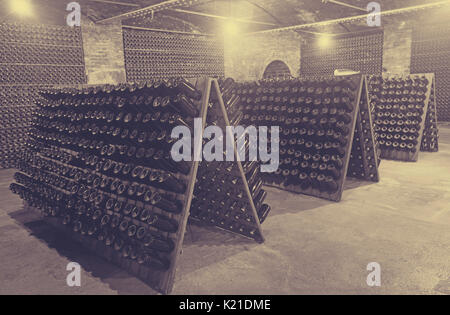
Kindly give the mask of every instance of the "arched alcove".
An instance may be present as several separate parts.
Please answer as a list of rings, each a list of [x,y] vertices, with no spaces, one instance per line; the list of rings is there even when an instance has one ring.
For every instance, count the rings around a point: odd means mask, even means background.
[[[266,68],[264,72],[263,78],[265,79],[280,78],[291,77],[291,73],[290,69],[286,63],[280,60],[275,60],[270,63]]]

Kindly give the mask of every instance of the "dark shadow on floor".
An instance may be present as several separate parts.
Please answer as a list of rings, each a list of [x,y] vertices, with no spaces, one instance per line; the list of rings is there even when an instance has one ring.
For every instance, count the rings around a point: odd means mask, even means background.
[[[86,249],[79,243],[72,240],[65,234],[44,221],[39,219],[35,213],[22,209],[8,214],[16,222],[27,229],[32,236],[45,243],[47,247],[56,250],[59,255],[80,264],[84,271],[91,273],[93,277],[99,278],[104,283],[108,284],[110,288],[124,295],[134,294],[145,295],[159,294],[137,278]],[[225,260],[230,257],[260,244],[250,239],[209,226],[200,224],[189,224],[185,237],[183,248],[183,254],[178,261],[177,278],[205,267]]]
[[[53,227],[42,220],[37,219],[31,220],[33,214],[28,211],[22,209],[8,214],[14,220],[29,231],[30,235],[45,243],[48,247],[56,250],[59,255],[64,257],[71,261],[79,263],[85,271],[91,273],[93,277],[99,278],[104,283],[108,284],[111,289],[116,291],[120,294],[127,295],[133,294],[140,295],[156,295],[158,293],[138,279],[86,249],[80,244],[70,239],[62,232],[57,230]]]

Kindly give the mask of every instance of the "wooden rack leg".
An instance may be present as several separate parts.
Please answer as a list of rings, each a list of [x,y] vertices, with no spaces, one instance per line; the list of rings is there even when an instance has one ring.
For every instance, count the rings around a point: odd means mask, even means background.
[[[253,198],[249,189],[245,173],[241,162],[238,157],[238,153],[236,143],[234,140],[234,135],[231,133],[229,128],[226,129],[230,137],[228,138],[233,139],[233,142],[236,162],[238,166],[240,174],[246,193],[247,197],[248,197],[254,219],[256,223],[260,238],[259,242],[264,242],[264,237],[262,231],[261,225],[257,211],[253,201]],[[214,79],[213,82],[217,96],[219,104],[220,105],[224,120],[225,120],[226,126],[231,126],[223,99],[217,79]]]
[[[181,225],[180,236],[177,241],[174,258],[173,259],[172,266],[173,270],[169,274],[167,281],[163,285],[163,293],[168,294],[172,291],[175,276],[175,272],[178,259],[181,254],[182,246],[190,213],[190,209],[194,191],[198,170],[199,166],[198,157],[202,151],[196,151],[194,154],[193,166],[189,175],[189,181],[185,204],[185,208],[183,212],[185,216]],[[208,108],[211,90],[211,79],[207,78],[203,78],[199,83],[199,87],[202,86],[201,90],[203,91],[201,103],[202,127],[202,135],[205,127],[207,111]],[[201,145],[196,145],[193,147],[201,150]],[[199,140],[201,144],[201,138],[194,140]]]

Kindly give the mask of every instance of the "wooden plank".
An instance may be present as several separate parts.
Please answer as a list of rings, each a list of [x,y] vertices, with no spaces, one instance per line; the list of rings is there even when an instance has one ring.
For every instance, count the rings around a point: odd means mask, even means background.
[[[189,176],[188,175],[189,181],[187,191],[185,197],[181,227],[178,234],[176,246],[171,260],[173,269],[168,274],[165,280],[163,281],[161,289],[163,293],[168,294],[172,291],[175,277],[176,266],[178,259],[181,254],[182,246],[190,211],[197,175],[199,164],[199,162],[194,158],[193,164]],[[206,124],[206,118],[211,90],[211,79],[207,78],[203,78],[199,84],[199,86],[203,92],[201,103],[202,131],[202,135]],[[194,157],[198,157],[201,152],[194,152]],[[201,145],[195,146],[201,150]]]
[[[254,203],[252,195],[250,191],[245,173],[241,162],[238,157],[238,154],[236,142],[234,141],[233,146],[234,144],[234,151],[235,155],[236,163],[238,167],[240,175],[252,212],[253,217],[256,224],[260,239],[261,242],[264,242],[264,237],[262,231],[260,220]],[[216,78],[213,82],[218,100],[226,125],[227,126],[231,126],[226,108],[223,99],[219,84]],[[227,127],[227,131],[229,132],[230,139],[234,139],[233,135]]]

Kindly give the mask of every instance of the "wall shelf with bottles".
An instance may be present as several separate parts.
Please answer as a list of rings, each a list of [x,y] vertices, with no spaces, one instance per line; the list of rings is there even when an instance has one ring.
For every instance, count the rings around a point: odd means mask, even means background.
[[[2,23],[0,27],[0,40],[2,44],[0,48],[0,168],[11,168],[17,166],[16,163],[26,141],[30,120],[36,108],[34,104],[39,96],[37,91],[52,86],[63,84],[81,84],[86,83],[83,48],[80,28],[75,28],[47,25],[11,24]]]
[[[440,121],[450,121],[450,67],[448,61],[450,57],[450,25],[447,21],[440,23],[434,19],[430,24],[421,24],[414,27],[412,34],[411,55],[411,74],[434,73],[435,77],[435,81],[439,88],[439,93],[435,100],[437,111],[437,118]]]
[[[383,60],[383,31],[375,30],[377,31],[370,31],[364,34],[351,34],[344,36],[332,37],[333,45],[322,47],[316,38],[307,40],[302,46],[302,60],[300,72],[302,77],[323,76],[328,76],[332,75],[336,69],[350,69],[361,72],[363,74],[379,74],[382,72]]]
[[[433,152],[438,151],[438,133],[436,116],[435,87],[434,74],[415,74],[402,77],[391,77],[371,76],[369,83],[369,94],[374,117],[374,129],[381,152],[381,157],[387,159],[415,162],[419,159],[419,150]]]
[[[359,75],[338,78],[271,80],[236,85],[237,92],[242,98],[244,117],[244,125],[269,126],[280,126],[280,168],[276,172],[264,175],[264,183],[294,192],[301,193],[335,201],[340,201],[347,175],[375,182],[379,180],[378,167],[379,161],[376,153],[375,142],[369,109],[366,77]]]
[[[204,76],[215,77],[224,77],[224,56],[223,43],[218,39],[210,36],[181,34],[166,32],[158,32],[147,30],[123,27],[123,32],[125,59],[125,64],[127,75],[127,81],[132,82],[137,82],[153,78],[164,78],[180,76],[187,78],[196,78]]]

